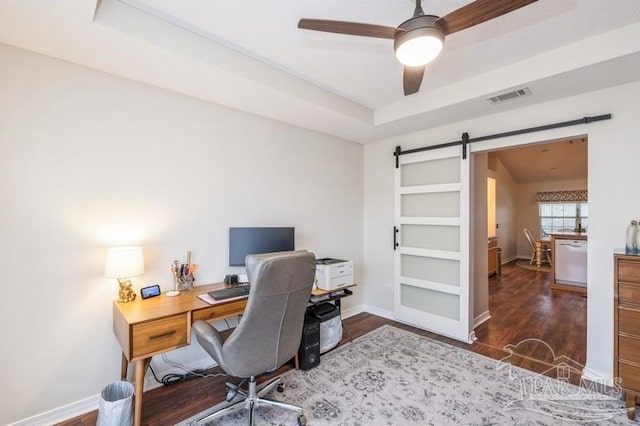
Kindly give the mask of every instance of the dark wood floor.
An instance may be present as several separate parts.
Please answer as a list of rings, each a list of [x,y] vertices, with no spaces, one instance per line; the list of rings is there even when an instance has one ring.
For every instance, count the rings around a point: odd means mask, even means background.
[[[585,297],[575,293],[551,290],[551,273],[524,269],[509,263],[502,268],[502,274],[491,277],[489,281],[489,304],[491,319],[475,330],[478,343],[501,349],[510,344],[517,345],[527,339],[538,339],[544,341],[553,351],[556,357],[565,356],[584,366],[586,359],[586,340],[587,306]],[[523,355],[548,362],[553,362],[553,356],[544,344],[532,341],[519,345],[517,352]]]
[[[510,354],[502,348],[509,344],[516,344],[527,338],[542,339],[552,346],[556,356],[565,355],[584,364],[586,341],[586,298],[568,293],[551,292],[549,273],[525,270],[508,264],[501,275],[490,279],[490,303],[491,319],[476,330],[478,341],[470,345],[413,327],[367,313],[361,313],[345,320],[344,325],[355,339],[383,325],[388,324],[499,360]],[[144,393],[142,420],[143,425],[163,425],[174,424],[224,400],[224,381],[237,381],[227,377],[200,378],[154,389]],[[518,347],[511,359],[512,364],[541,373],[547,371],[553,361],[545,350],[536,345],[529,344]],[[97,410],[59,424],[66,426],[81,426],[96,425]],[[280,374],[293,368],[293,364],[286,364],[275,374]],[[218,368],[211,370],[213,374],[222,372]],[[347,340],[346,332],[343,342]]]

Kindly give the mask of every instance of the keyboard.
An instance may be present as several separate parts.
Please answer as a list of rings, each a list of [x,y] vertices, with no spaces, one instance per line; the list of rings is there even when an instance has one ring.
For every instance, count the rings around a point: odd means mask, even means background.
[[[207,293],[216,300],[221,300],[238,297],[244,296],[248,296],[249,292],[249,286],[241,285],[243,286],[237,286],[211,291]]]

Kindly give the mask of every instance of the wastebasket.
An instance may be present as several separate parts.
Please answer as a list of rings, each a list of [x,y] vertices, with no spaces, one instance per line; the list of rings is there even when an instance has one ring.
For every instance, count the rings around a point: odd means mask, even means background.
[[[324,353],[338,345],[342,337],[342,327],[339,309],[331,303],[325,302],[308,308],[308,312],[320,320],[320,354]]]
[[[111,426],[116,425],[120,426],[133,425],[133,402],[134,388],[132,384],[126,381],[119,381],[108,385],[102,390],[99,405],[98,417],[97,422],[97,426]]]

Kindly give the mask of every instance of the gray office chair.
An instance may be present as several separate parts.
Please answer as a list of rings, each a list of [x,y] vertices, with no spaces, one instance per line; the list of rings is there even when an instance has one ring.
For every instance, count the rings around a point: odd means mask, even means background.
[[[227,400],[229,404],[198,422],[205,422],[244,407],[248,410],[250,426],[254,424],[255,409],[260,406],[271,406],[298,412],[298,425],[306,425],[306,419],[300,407],[259,397],[281,383],[278,377],[256,387],[256,376],[274,371],[296,355],[301,339],[305,312],[309,299],[315,275],[316,262],[314,254],[306,251],[296,251],[247,256],[246,261],[248,277],[251,284],[250,291],[245,311],[238,325],[226,339],[209,323],[197,320],[193,325],[197,339],[202,346],[224,371],[233,376],[249,380],[248,392],[241,391],[238,386],[228,384]],[[235,403],[236,392],[246,398]]]

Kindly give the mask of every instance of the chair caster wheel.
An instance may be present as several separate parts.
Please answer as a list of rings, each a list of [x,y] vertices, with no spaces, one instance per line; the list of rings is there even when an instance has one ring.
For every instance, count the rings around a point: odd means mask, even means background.
[[[236,397],[237,393],[235,390],[228,390],[226,394],[225,400],[228,402],[230,402]]]
[[[298,426],[306,426],[307,424],[307,420],[305,415],[300,415],[299,417],[298,415],[297,422]]]
[[[283,383],[279,383],[276,388],[279,393],[285,392],[284,391],[284,385]]]

